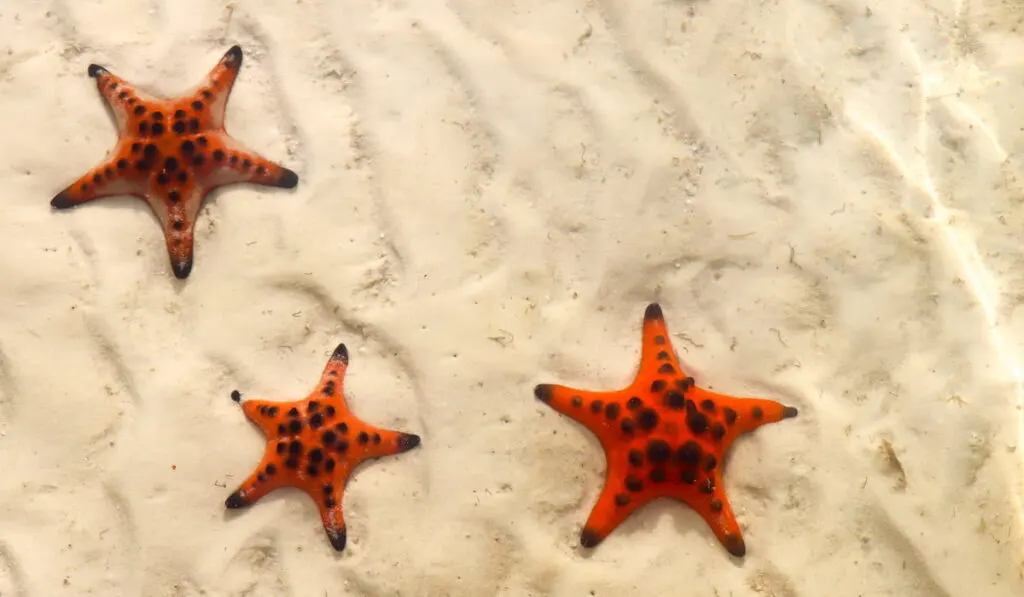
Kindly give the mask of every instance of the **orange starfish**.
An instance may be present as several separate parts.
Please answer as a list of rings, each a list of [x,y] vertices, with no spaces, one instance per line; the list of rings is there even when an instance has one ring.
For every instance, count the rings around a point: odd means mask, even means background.
[[[226,507],[233,509],[251,505],[271,491],[286,486],[296,487],[307,493],[317,504],[327,536],[335,549],[341,551],[345,547],[347,535],[342,510],[343,493],[352,471],[366,460],[405,452],[421,444],[419,436],[375,427],[360,420],[349,410],[344,399],[343,384],[349,358],[345,344],[340,344],[334,351],[323,372],[317,388],[303,400],[289,402],[276,402],[261,400],[247,400],[241,405],[247,417],[260,428],[267,438],[265,455],[256,470],[225,502]],[[240,403],[242,395],[235,389],[231,398]]]
[[[115,116],[119,140],[104,162],[56,195],[51,202],[52,207],[63,210],[94,199],[115,195],[135,195],[147,201],[163,226],[172,269],[177,278],[185,279],[192,269],[195,220],[204,198],[213,188],[239,182],[247,182],[283,188],[294,188],[298,182],[297,174],[260,156],[229,136],[224,127],[224,114],[229,95],[242,64],[242,49],[236,45],[228,51],[200,85],[186,95],[172,99],[156,98],[138,90],[102,66],[90,64],[87,75],[96,79],[97,88]]]
[[[581,546],[595,547],[635,510],[658,497],[669,497],[684,502],[697,511],[732,555],[742,557],[746,551],[741,532],[723,488],[721,466],[726,452],[737,437],[762,425],[797,416],[797,409],[768,400],[730,397],[701,389],[684,372],[672,347],[660,305],[651,303],[644,314],[641,364],[633,383],[625,389],[608,392],[585,391],[557,385],[543,384],[535,387],[536,397],[556,410],[580,422],[597,435],[606,453],[606,478],[605,485],[581,534]]]

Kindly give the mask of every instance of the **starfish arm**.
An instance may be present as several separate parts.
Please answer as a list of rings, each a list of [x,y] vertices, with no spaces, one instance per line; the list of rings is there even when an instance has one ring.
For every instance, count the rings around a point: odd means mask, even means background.
[[[116,153],[114,157],[101,164],[55,195],[51,201],[51,206],[56,209],[67,209],[95,199],[117,195],[142,195],[143,189],[130,162]]]
[[[723,451],[728,449],[736,438],[745,433],[751,432],[761,426],[797,416],[799,411],[794,407],[787,406],[772,400],[751,398],[739,398],[713,392],[694,386],[687,395],[691,400],[688,404],[688,416],[702,416],[706,419],[713,438],[721,441]]]
[[[735,557],[743,557],[746,552],[745,544],[742,533],[725,492],[720,469],[715,469],[702,479],[698,479],[695,485],[686,485],[676,489],[669,495],[685,503],[695,511],[709,526],[722,545]],[[699,471],[698,475],[706,474]]]
[[[713,477],[715,488],[714,493],[709,500],[705,502],[706,506],[698,507],[697,511],[707,522],[722,545],[735,557],[742,557],[747,553],[742,533],[724,489],[721,471],[716,470]]]
[[[242,409],[247,418],[258,427],[269,440],[283,436],[289,433],[288,428],[291,420],[296,417],[288,415],[294,408],[296,413],[302,404],[298,401],[290,402],[282,402],[254,399],[248,399],[241,403]]]
[[[581,532],[580,541],[581,546],[589,548],[597,546],[616,528],[636,510],[656,497],[649,492],[638,490],[637,478],[629,472],[626,460],[609,455],[607,459],[607,472],[604,486]]]
[[[354,465],[367,460],[404,453],[420,445],[421,439],[418,435],[385,429],[373,426],[354,418],[350,426],[350,444],[349,453]]]
[[[286,479],[283,474],[281,463],[268,444],[267,452],[257,468],[225,501],[225,506],[230,509],[237,509],[251,505],[272,491],[286,485]]]
[[[170,264],[175,276],[179,279],[187,278],[192,270],[194,259],[194,234],[197,218],[206,190],[192,181],[182,182],[173,174],[169,176],[165,168],[156,177],[157,182],[151,188],[145,198],[160,222],[165,239]],[[174,178],[173,182],[168,182],[168,178]]]
[[[344,379],[349,361],[349,355],[345,343],[340,343],[333,351],[323,370],[316,389],[313,393],[318,393],[325,397],[329,397],[337,395],[342,396],[344,388]]]
[[[787,406],[775,401],[765,399],[747,398],[741,398],[733,402],[738,413],[737,422],[737,428],[743,432],[751,431],[763,425],[798,416],[798,411],[795,407]]]
[[[368,459],[407,451],[420,443],[417,435],[384,430],[365,424],[344,411],[340,417],[348,422],[320,428],[319,435],[307,433],[303,435],[300,448],[293,447],[298,440],[292,440],[282,452],[291,457],[283,462],[286,471],[294,471],[291,484],[303,490],[314,500],[320,513],[325,532],[334,548],[339,551],[345,548],[347,533],[342,510],[342,497],[351,472],[362,462]],[[310,420],[310,428],[316,424]]]
[[[324,530],[331,544],[336,551],[343,551],[347,542],[347,529],[344,518],[342,504],[342,497],[344,489],[344,480],[339,486],[338,482],[323,486],[322,494],[314,497],[322,520]]]
[[[338,440],[333,446],[335,452],[346,456],[337,467],[328,466],[327,462],[333,460],[330,446],[321,444],[323,450],[327,455],[321,465],[325,471],[329,468],[334,470],[329,481],[319,482],[312,480],[302,487],[315,501],[321,516],[325,532],[333,547],[340,552],[346,546],[347,532],[342,509],[342,497],[352,470],[365,460],[405,452],[419,445],[420,439],[418,435],[387,430],[364,424],[357,419],[352,418],[345,439]],[[312,466],[322,461],[310,451],[306,462],[316,461]],[[307,464],[306,474],[314,473],[313,467]],[[343,445],[346,449],[340,450]]]
[[[88,75],[96,80],[97,89],[113,113],[120,137],[137,134],[144,135],[148,134],[150,125],[146,120],[151,117],[149,112],[155,107],[163,106],[165,102],[139,90],[123,79],[112,73],[104,67],[96,64],[90,64],[88,68]],[[163,128],[162,123],[158,130]]]
[[[341,551],[346,547],[347,533],[342,504],[345,489],[354,466],[350,460],[332,452],[329,447],[321,446],[306,453],[305,463],[300,466],[292,484],[301,489],[314,501],[321,517],[324,530],[335,550]],[[321,449],[326,453],[323,457],[316,455]],[[335,458],[340,458],[335,465]]]
[[[194,260],[194,220],[189,221],[180,228],[176,227],[184,220],[176,219],[172,221],[163,222],[164,232],[170,264],[175,277],[182,280],[189,276],[193,266]]]
[[[222,132],[200,130],[197,134],[177,133],[185,121],[176,119],[172,125],[171,160],[175,168],[180,166],[191,174],[193,180],[200,181],[207,192],[217,187],[243,182],[281,188],[294,188],[298,183],[298,175],[293,171],[267,159],[252,151]],[[163,182],[173,188],[178,181],[174,173],[162,171],[168,180]]]
[[[624,410],[624,405],[614,392],[598,392],[581,390],[565,386],[553,384],[540,384],[535,387],[534,391],[535,397],[557,411],[571,418],[584,425],[600,437],[604,434],[604,426],[617,427],[619,414]]]
[[[229,49],[207,75],[203,81],[195,90],[190,98],[180,107],[191,113],[201,121],[203,128],[222,129],[224,125],[224,119],[227,103],[243,62],[243,50],[238,44]]]
[[[658,402],[663,402],[671,409],[682,410],[684,397],[694,385],[694,379],[686,374],[680,363],[671,342],[661,307],[656,303],[652,303],[645,309],[642,330],[641,359],[637,374],[629,389],[631,393],[640,395],[649,394],[663,398]]]
[[[204,151],[196,153],[197,157],[205,156],[207,177],[212,187],[243,182],[280,188],[295,188],[298,183],[298,175],[293,171],[270,160],[245,147],[240,143],[225,135],[210,135],[210,145]]]
[[[676,362],[675,354],[670,341],[667,327],[661,307],[656,303],[650,303],[646,309],[644,315],[642,329],[641,360],[639,376],[652,373],[667,363],[674,366]]]

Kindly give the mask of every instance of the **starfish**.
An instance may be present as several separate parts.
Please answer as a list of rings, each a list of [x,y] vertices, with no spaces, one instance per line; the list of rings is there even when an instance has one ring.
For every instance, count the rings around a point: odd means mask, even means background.
[[[658,497],[672,498],[688,504],[707,522],[719,540],[733,556],[742,557],[747,552],[741,532],[723,488],[721,464],[728,449],[737,437],[762,425],[797,416],[797,409],[769,400],[731,397],[699,388],[680,366],[669,338],[662,311],[658,304],[649,304],[644,315],[640,367],[632,384],[622,390],[606,392],[585,391],[559,385],[543,384],[535,386],[535,396],[544,403],[584,425],[597,436],[606,454],[606,476],[605,485],[581,533],[580,542],[583,547],[594,548],[634,511]]]
[[[137,89],[102,66],[90,64],[87,71],[115,117],[119,137],[116,145],[101,164],[56,195],[50,203],[56,209],[71,208],[91,200],[114,195],[133,195],[144,199],[154,211],[163,228],[172,269],[177,278],[185,279],[192,270],[195,220],[205,196],[217,187],[240,182],[247,182],[283,188],[294,188],[299,181],[296,173],[249,150],[227,134],[224,125],[224,114],[229,95],[242,64],[243,53],[239,45],[230,48],[199,86],[185,95],[171,99],[156,98]]]
[[[343,384],[349,358],[345,345],[340,343],[334,351],[323,372],[317,388],[304,399],[291,402],[276,402],[261,400],[247,400],[241,404],[245,415],[262,430],[267,439],[265,455],[254,473],[224,502],[227,508],[234,509],[249,506],[271,491],[283,487],[295,487],[307,493],[317,504],[325,531],[333,547],[340,552],[346,545],[347,534],[342,509],[343,493],[352,471],[366,460],[405,452],[420,445],[420,436],[375,427],[360,420],[348,409],[344,396]],[[242,401],[241,395],[236,389],[231,396],[237,403]]]

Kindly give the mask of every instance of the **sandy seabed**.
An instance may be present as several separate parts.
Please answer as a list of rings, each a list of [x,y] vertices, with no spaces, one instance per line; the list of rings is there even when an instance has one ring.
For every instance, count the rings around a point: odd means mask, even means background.
[[[903,1],[806,0],[256,1],[5,0],[0,6],[0,178],[4,216],[0,226],[0,596],[424,596],[1005,597],[1024,595],[1022,428],[1024,329],[1024,4],[1017,0]],[[661,303],[683,363],[703,388],[793,403],[801,415],[740,439],[726,462],[725,485],[749,546],[745,559],[731,558],[693,510],[663,499],[638,511],[593,551],[579,548],[579,532],[605,480],[601,447],[586,429],[537,402],[531,390],[539,381],[608,390],[628,384],[638,364],[641,313],[653,300]],[[85,67],[98,62],[154,95],[172,96],[191,88],[235,42],[247,55],[227,111],[227,130],[248,146],[300,173],[294,192],[239,184],[213,193],[199,218],[194,272],[184,283],[172,277],[160,228],[146,204],[130,197],[105,199],[66,213],[51,212],[49,198],[102,159],[116,132]],[[307,394],[339,341],[350,347],[347,393],[354,413],[374,424],[420,434],[422,447],[360,468],[344,496],[350,545],[338,556],[327,543],[313,501],[295,490],[278,490],[246,510],[228,512],[223,501],[263,455],[263,438],[228,394],[291,400]]]

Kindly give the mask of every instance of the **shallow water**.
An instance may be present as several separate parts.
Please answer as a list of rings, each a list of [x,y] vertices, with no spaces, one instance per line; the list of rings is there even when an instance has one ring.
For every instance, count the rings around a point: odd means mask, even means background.
[[[666,0],[659,2],[428,1],[88,2],[8,0],[0,9],[0,130],[3,136],[0,280],[0,595],[651,596],[1010,596],[1024,593],[1022,502],[1022,271],[1024,104],[1024,5],[1014,0],[969,2]],[[579,547],[580,531],[605,481],[601,446],[589,431],[534,399],[537,382],[608,391],[630,383],[640,356],[640,320],[649,302],[660,302],[682,363],[702,388],[795,404],[801,416],[738,439],[726,463],[725,485],[748,546],[745,559],[731,558],[699,515],[675,502],[660,500],[636,512],[593,551]],[[86,67],[97,62],[158,97],[185,93],[237,42],[246,56],[227,109],[227,128],[241,143],[300,174],[295,191],[240,184],[213,192],[197,219],[194,270],[185,282],[173,278],[160,225],[143,201],[120,195],[57,214],[47,205],[54,194],[102,161],[117,135]],[[309,393],[338,342],[352,354],[344,388],[350,408],[365,421],[422,436],[418,449],[361,466],[344,494],[349,545],[338,555],[327,541],[314,502],[296,490],[277,490],[245,510],[226,511],[224,501],[260,461],[264,438],[229,395],[295,401]]]

